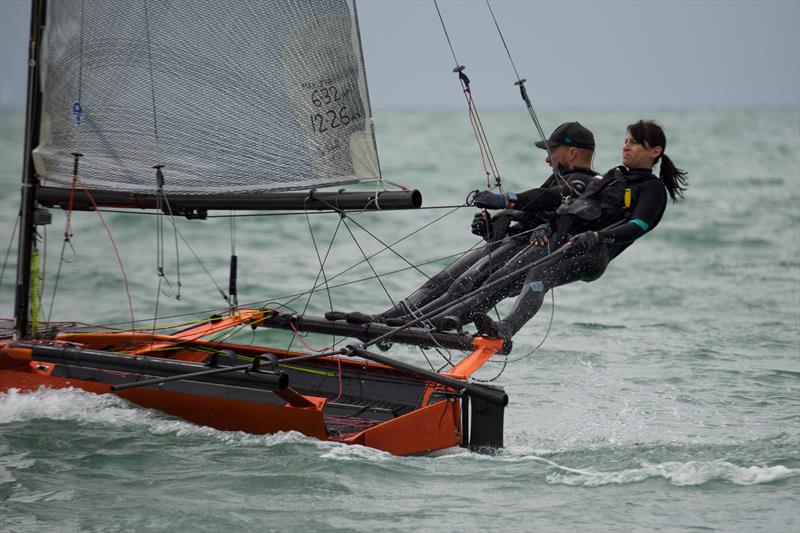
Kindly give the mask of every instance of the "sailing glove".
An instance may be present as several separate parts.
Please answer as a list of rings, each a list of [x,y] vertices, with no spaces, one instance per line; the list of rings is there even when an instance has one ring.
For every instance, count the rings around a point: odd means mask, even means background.
[[[545,246],[549,240],[549,239],[552,234],[552,230],[548,224],[542,224],[533,229],[530,236],[530,243],[536,246]]]
[[[474,215],[471,226],[471,230],[474,235],[482,237],[485,240],[490,240],[492,232],[492,224],[488,217],[484,219],[484,212],[479,212]]]
[[[474,205],[479,208],[492,209],[504,209],[506,206],[506,196],[503,194],[498,194],[488,190],[484,190],[476,195],[474,198]]]
[[[580,253],[586,253],[595,247],[600,241],[599,235],[593,231],[587,231],[574,236],[570,239],[569,243],[574,249]]]

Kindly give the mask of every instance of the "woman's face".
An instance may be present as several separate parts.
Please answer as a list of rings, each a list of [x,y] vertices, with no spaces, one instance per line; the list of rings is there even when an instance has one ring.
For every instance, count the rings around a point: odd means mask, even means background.
[[[626,131],[622,149],[622,164],[629,168],[652,168],[655,160],[663,151],[661,147],[657,147],[651,148],[634,140],[630,133]]]

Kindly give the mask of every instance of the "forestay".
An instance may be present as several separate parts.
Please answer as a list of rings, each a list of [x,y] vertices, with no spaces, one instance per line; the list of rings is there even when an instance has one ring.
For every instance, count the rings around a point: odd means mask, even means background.
[[[298,0],[290,2],[199,0],[59,0],[48,5],[42,60],[42,118],[39,144],[33,153],[37,172],[50,185],[69,186],[72,180],[73,152],[81,152],[80,181],[94,189],[143,192],[157,189],[154,165],[164,165],[165,192],[171,195],[234,193],[302,189],[376,179],[380,176],[355,7],[352,0]]]

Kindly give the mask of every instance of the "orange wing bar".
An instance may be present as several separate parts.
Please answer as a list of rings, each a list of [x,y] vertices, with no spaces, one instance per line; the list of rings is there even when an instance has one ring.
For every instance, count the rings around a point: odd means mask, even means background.
[[[130,352],[131,355],[137,355],[172,347],[177,343],[184,342],[192,342],[211,334],[226,330],[241,324],[248,324],[264,320],[267,312],[255,309],[243,309],[238,314],[189,328],[169,336],[174,340],[151,344]]]
[[[486,363],[496,352],[502,348],[504,342],[500,339],[490,339],[476,336],[473,340],[474,351],[459,362],[453,368],[441,374],[464,380],[471,376],[474,372]]]

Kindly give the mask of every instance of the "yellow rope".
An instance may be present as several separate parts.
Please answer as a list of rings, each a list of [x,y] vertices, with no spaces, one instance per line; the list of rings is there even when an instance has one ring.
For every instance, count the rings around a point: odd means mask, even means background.
[[[34,337],[38,333],[40,325],[41,301],[40,266],[39,265],[39,250],[34,250],[31,258],[30,277],[31,275],[30,287],[31,331]]]

